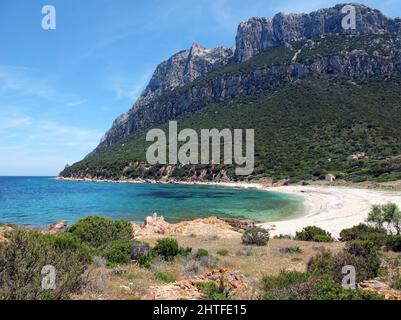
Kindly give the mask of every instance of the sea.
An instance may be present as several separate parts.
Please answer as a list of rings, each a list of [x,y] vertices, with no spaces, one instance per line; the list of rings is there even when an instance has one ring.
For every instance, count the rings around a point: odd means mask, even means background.
[[[187,220],[212,216],[227,218],[249,219],[261,222],[271,222],[290,219],[302,215],[304,210],[302,200],[298,197],[281,193],[252,189],[248,189],[203,185],[157,184],[129,184],[89,182],[61,181],[57,180],[52,177],[0,177],[0,222],[20,225],[29,227],[42,228],[59,221],[64,220],[71,224],[87,216],[99,216],[141,222],[148,216],[156,213],[172,223]]]

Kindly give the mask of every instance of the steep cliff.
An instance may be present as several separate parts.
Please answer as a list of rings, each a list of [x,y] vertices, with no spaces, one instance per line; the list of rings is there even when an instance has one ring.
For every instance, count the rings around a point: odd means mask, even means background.
[[[187,84],[199,77],[219,67],[226,65],[234,55],[234,49],[230,48],[226,49],[222,47],[211,49],[207,49],[198,44],[194,43],[190,49],[179,52],[166,61],[162,62],[156,69],[149,83],[144,91],[131,109],[126,113],[116,119],[111,129],[106,133],[98,147],[93,153],[98,153],[105,150],[118,141],[135,131],[141,122],[137,115],[140,112],[164,93]]]

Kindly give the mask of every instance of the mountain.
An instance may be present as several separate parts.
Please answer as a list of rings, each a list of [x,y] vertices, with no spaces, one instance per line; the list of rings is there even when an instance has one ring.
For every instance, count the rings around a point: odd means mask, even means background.
[[[356,9],[356,29],[345,30],[341,23],[346,14],[343,10],[345,3],[328,9],[323,9],[307,14],[278,14],[271,19],[253,18],[239,25],[234,48],[206,49],[196,43],[188,50],[179,52],[158,66],[146,89],[131,109],[116,120],[97,148],[82,161],[64,170],[60,176],[80,178],[84,177],[121,179],[141,177],[220,180],[235,179],[231,166],[194,166],[190,167],[168,166],[147,166],[144,156],[147,145],[144,134],[147,129],[164,126],[170,120],[179,119],[179,125],[186,123],[192,128],[255,128],[256,170],[251,178],[296,179],[320,178],[329,170],[346,179],[359,180],[369,179],[384,180],[400,179],[400,162],[397,156],[401,154],[400,135],[396,121],[400,121],[400,98],[399,81],[401,69],[401,20],[387,18],[379,11],[360,4],[350,4]],[[347,156],[360,150],[370,156],[355,163],[346,160]],[[265,126],[260,120],[265,119]]]

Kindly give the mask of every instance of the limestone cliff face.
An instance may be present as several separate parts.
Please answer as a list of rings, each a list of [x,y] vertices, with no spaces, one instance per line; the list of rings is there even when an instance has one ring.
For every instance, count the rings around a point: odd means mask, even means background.
[[[166,61],[162,62],[156,69],[147,87],[136,102],[131,110],[117,118],[113,124],[112,128],[108,131],[97,148],[93,153],[101,152],[131,133],[140,125],[141,119],[136,120],[138,111],[151,103],[164,93],[187,84],[199,77],[219,67],[226,65],[233,58],[234,52],[234,48],[227,48],[220,47],[212,49],[207,49],[198,44],[194,43],[190,49],[182,51],[174,55]]]
[[[352,30],[347,30],[342,27],[342,21],[346,14],[342,10],[346,4],[339,4],[332,8],[324,9],[308,14],[287,14],[280,13],[274,16],[273,19],[257,18],[253,18],[239,25],[236,40],[236,48],[235,57],[237,61],[242,62],[272,47],[289,45],[291,41],[302,39],[312,39],[327,35],[342,34],[362,35],[367,34],[384,34],[398,32],[401,30],[401,21],[398,19],[393,20],[386,17],[379,11],[360,4],[350,4],[355,8],[356,14],[356,29]]]
[[[131,110],[116,119],[112,127],[106,134],[99,145],[92,154],[100,153],[137,130],[168,121],[186,112],[202,109],[209,101],[217,102],[243,95],[253,94],[261,90],[265,90],[296,81],[310,75],[318,75],[332,73],[351,78],[365,79],[374,76],[392,75],[401,71],[401,56],[398,48],[399,40],[384,40],[379,44],[380,50],[350,50],[327,56],[317,55],[310,59],[299,60],[295,53],[292,61],[240,74],[215,76],[209,83],[192,85],[193,81],[215,69],[230,64],[242,63],[257,55],[276,47],[285,47],[292,51],[291,42],[303,39],[313,39],[304,46],[301,51],[313,50],[316,41],[327,36],[344,34],[361,35],[401,34],[401,20],[388,18],[378,11],[359,4],[353,4],[356,10],[356,30],[346,30],[342,28],[341,22],[346,13],[341,12],[345,3],[328,9],[324,9],[308,14],[277,14],[273,19],[253,18],[239,25],[235,48],[226,48],[207,49],[195,43],[190,49],[179,52],[158,66],[146,89]],[[172,90],[183,87],[179,94],[171,94]]]
[[[158,66],[143,95],[148,98],[160,94],[165,91],[173,89],[184,85],[190,82],[216,68],[225,65],[233,55],[234,52],[232,48],[226,49],[222,47],[211,49],[207,49],[198,44],[193,44],[189,50],[182,51],[176,54],[169,59]]]

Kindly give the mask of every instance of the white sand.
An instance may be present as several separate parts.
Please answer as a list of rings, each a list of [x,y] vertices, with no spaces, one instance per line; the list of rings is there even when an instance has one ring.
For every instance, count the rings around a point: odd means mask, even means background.
[[[330,232],[337,238],[342,229],[354,226],[366,221],[372,206],[376,204],[385,204],[389,202],[394,202],[401,208],[401,192],[395,192],[337,187],[311,186],[286,186],[275,188],[269,188],[270,191],[279,192],[300,196],[305,199],[305,215],[299,218],[292,220],[261,224],[262,226],[271,229],[272,236],[282,234],[287,235],[295,235],[296,232],[307,226],[318,226]]]
[[[304,199],[305,215],[291,220],[267,223],[260,224],[261,226],[269,229],[272,236],[283,234],[284,235],[293,235],[297,232],[308,226],[318,226],[330,232],[334,237],[338,237],[341,230],[352,227],[361,223],[365,222],[373,205],[379,205],[394,201],[401,209],[401,192],[382,191],[341,187],[319,186],[287,186],[267,188],[259,184],[231,183],[219,183],[215,185],[248,188],[255,188],[275,192],[279,192],[299,196]]]

